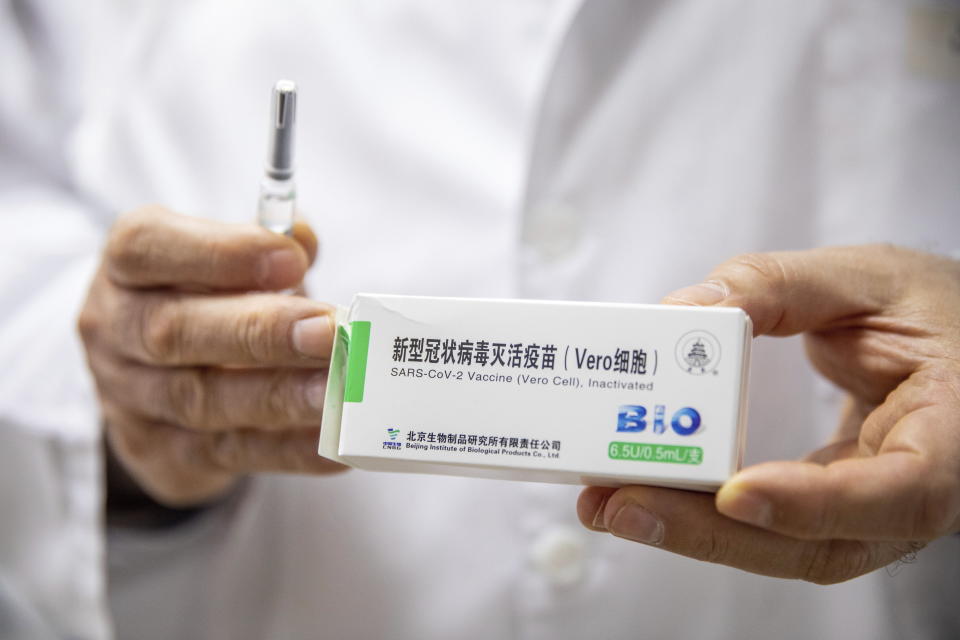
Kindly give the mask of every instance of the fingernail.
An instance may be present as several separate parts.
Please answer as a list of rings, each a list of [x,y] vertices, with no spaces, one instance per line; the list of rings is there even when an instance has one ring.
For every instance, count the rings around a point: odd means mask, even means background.
[[[598,506],[591,524],[594,528],[602,531],[606,530],[604,522],[604,511],[609,498],[609,495],[603,497]]]
[[[258,267],[257,278],[259,286],[265,289],[279,289],[294,285],[299,281],[303,267],[302,258],[297,252],[291,249],[281,249],[272,251],[261,257]]]
[[[733,485],[728,485],[723,487],[717,495],[717,507],[720,512],[729,517],[758,527],[767,528],[773,524],[773,506],[769,500],[755,492],[740,489]]]
[[[305,393],[308,404],[316,410],[322,412],[324,403],[327,375],[325,371],[312,376],[305,382]]]
[[[675,291],[667,295],[664,299],[676,303],[698,306],[710,306],[718,303],[727,297],[729,293],[725,286],[721,283],[713,281],[710,281],[683,288]]]
[[[616,536],[652,545],[658,545],[663,541],[664,533],[664,525],[656,516],[645,508],[635,503],[627,502],[617,511],[611,522],[609,529]]]
[[[292,334],[292,343],[295,350],[305,357],[310,358],[319,358],[328,359],[331,354],[334,332],[333,321],[329,316],[321,315],[299,320],[293,325]]]

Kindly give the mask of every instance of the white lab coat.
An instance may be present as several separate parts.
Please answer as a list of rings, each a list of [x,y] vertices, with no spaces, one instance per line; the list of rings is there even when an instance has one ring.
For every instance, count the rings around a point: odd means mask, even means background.
[[[300,206],[323,239],[321,258],[307,280],[313,297],[342,303],[362,289],[394,293],[652,302],[673,288],[699,281],[714,264],[741,252],[887,240],[945,254],[960,246],[960,67],[941,20],[958,20],[955,2],[695,0],[577,2],[573,0],[266,2],[49,2],[0,4],[0,69],[7,89],[0,96],[0,210],[4,224],[0,268],[0,360],[5,366],[0,394],[0,615],[65,638],[125,638],[864,638],[957,637],[960,542],[955,536],[935,543],[910,563],[830,587],[759,577],[582,530],[574,517],[577,487],[355,472],[332,478],[257,477],[237,497],[172,532],[103,531],[98,414],[73,325],[108,225],[117,212],[155,201],[182,212],[233,221],[251,220],[264,153],[267,89],[282,76],[300,84],[298,151]],[[838,393],[813,375],[797,340],[759,340],[754,352],[747,462],[797,456],[817,446],[833,429]]]

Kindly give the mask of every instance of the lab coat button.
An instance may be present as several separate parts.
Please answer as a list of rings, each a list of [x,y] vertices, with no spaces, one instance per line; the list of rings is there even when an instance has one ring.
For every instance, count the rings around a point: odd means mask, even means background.
[[[586,559],[585,554],[585,536],[580,532],[568,526],[556,526],[545,531],[535,540],[531,549],[531,557],[534,567],[555,585],[560,586],[568,586],[577,582],[583,577]]]

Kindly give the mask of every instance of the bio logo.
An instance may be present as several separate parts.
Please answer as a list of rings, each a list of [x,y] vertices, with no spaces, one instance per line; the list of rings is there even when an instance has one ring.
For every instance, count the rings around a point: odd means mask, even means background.
[[[617,432],[642,432],[647,429],[648,423],[646,406],[638,405],[621,405],[618,411]],[[698,411],[690,407],[685,407],[675,411],[670,420],[670,427],[677,435],[686,436],[694,434],[699,428],[701,424],[701,417]],[[665,419],[666,409],[665,405],[655,405],[654,410],[652,432],[660,435],[666,431],[666,423]]]
[[[387,433],[391,441],[395,441],[399,435],[400,431],[398,428],[387,428]]]

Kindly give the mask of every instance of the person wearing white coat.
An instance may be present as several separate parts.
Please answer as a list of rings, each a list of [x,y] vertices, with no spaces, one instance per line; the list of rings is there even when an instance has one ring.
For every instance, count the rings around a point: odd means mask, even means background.
[[[74,327],[110,225],[118,214],[155,202],[181,213],[230,222],[252,221],[265,144],[266,92],[277,78],[292,77],[300,86],[298,173],[300,208],[321,239],[320,257],[304,283],[312,299],[343,303],[356,292],[648,302],[703,278],[716,265],[739,253],[887,241],[948,256],[960,245],[960,84],[954,38],[959,12],[952,2],[581,2],[562,0],[481,3],[401,2],[226,2],[122,3],[103,0],[75,6],[7,1],[0,29],[0,211],[6,224],[0,254],[0,357],[7,367],[0,390],[0,619],[25,637],[130,638],[745,638],[956,638],[960,623],[951,599],[960,584],[960,539],[944,536],[907,561],[831,587],[763,577],[587,531],[576,521],[576,487],[354,472],[331,476],[251,475],[224,499],[167,527],[104,526],[105,487],[100,408]],[[807,366],[798,340],[762,338],[754,352],[747,463],[800,457],[821,445],[834,429],[841,394]]]

